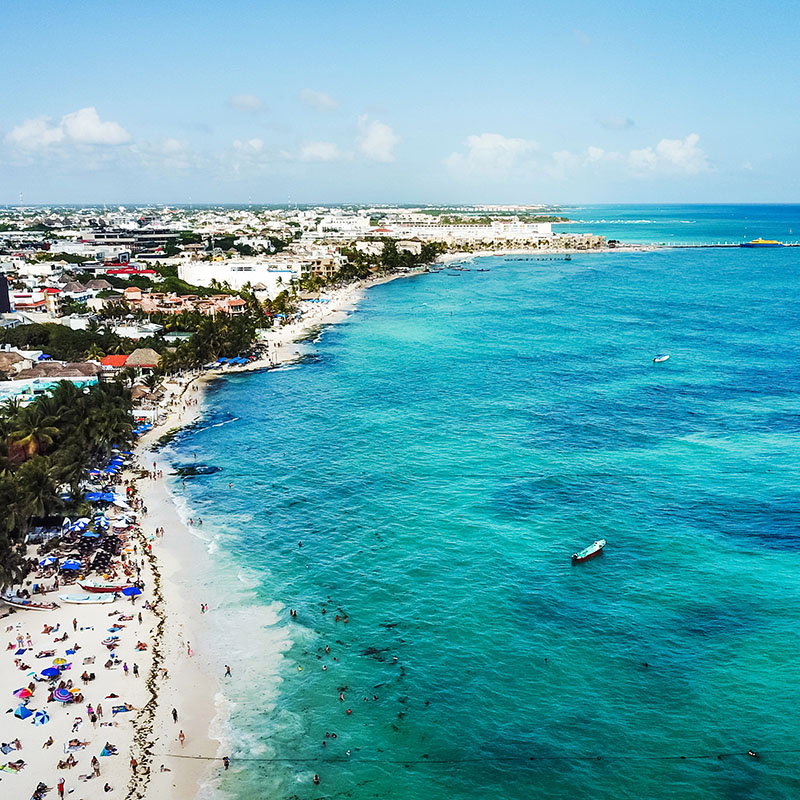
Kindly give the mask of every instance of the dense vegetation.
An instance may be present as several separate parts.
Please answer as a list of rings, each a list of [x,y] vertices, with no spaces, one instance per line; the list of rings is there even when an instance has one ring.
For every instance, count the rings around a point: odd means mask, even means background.
[[[398,250],[395,240],[385,240],[382,251],[379,255],[369,255],[354,248],[341,247],[340,252],[347,257],[347,262],[328,283],[344,283],[357,279],[364,279],[377,272],[391,273],[433,263],[439,254],[446,251],[446,245],[439,242],[427,242],[422,244],[420,254],[416,255],[407,251]]]
[[[53,323],[34,323],[13,328],[0,330],[0,344],[8,344],[16,348],[42,351],[56,360],[74,362],[89,358],[98,359],[109,354],[128,354],[138,347],[151,347],[157,350],[165,346],[163,340],[153,337],[136,341],[116,334],[108,327],[101,327],[92,322],[87,330],[73,330],[64,325]]]
[[[100,464],[108,458],[114,445],[125,446],[132,440],[131,394],[117,384],[103,385],[82,391],[69,382],[61,382],[51,396],[42,396],[23,408],[12,402],[0,406],[0,587],[19,580],[23,559],[23,543],[25,534],[34,519],[59,514],[70,514],[77,510],[81,501],[80,483],[91,467]]]

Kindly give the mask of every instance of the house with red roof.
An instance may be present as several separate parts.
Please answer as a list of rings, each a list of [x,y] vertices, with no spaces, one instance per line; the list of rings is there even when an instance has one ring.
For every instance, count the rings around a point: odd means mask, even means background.
[[[125,367],[128,357],[125,353],[121,355],[108,355],[102,358],[100,362],[103,373],[107,375],[112,375],[117,373]]]

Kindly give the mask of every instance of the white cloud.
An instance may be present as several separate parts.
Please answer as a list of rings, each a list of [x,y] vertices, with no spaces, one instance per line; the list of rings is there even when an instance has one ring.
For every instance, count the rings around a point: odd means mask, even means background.
[[[119,145],[131,140],[130,134],[116,122],[102,122],[94,107],[88,107],[66,115],[62,117],[61,124],[66,139],[80,144],[99,145]]]
[[[377,120],[369,120],[368,115],[364,114],[358,117],[358,125],[359,133],[357,141],[360,152],[368,159],[380,162],[391,162],[395,160],[394,150],[400,140],[390,126]]]
[[[313,90],[314,89],[306,88],[301,91],[300,96],[302,102],[311,107],[324,111],[332,111],[337,109],[340,104],[326,93]]]
[[[131,140],[130,134],[116,122],[102,122],[95,107],[87,107],[63,116],[58,124],[51,124],[49,117],[40,117],[28,120],[13,128],[6,136],[6,142],[23,150],[37,150],[56,144],[98,145],[111,146],[127,143]]]
[[[264,109],[264,104],[260,97],[253,94],[239,94],[231,97],[228,102],[231,107],[239,111],[254,113],[258,112]]]
[[[628,164],[634,174],[641,177],[645,177],[653,174],[675,174],[692,175],[709,171],[709,165],[707,157],[703,150],[697,146],[699,141],[699,136],[693,132],[683,139],[661,139],[656,146],[631,151],[628,157]]]
[[[252,154],[259,153],[263,150],[264,142],[259,138],[255,137],[247,140],[234,140],[233,146],[236,151],[241,153]]]
[[[308,142],[301,147],[299,156],[299,160],[304,161],[308,161],[329,162],[341,160],[349,156],[341,151],[335,143],[319,141],[317,142]]]
[[[484,133],[480,135],[471,135],[466,140],[467,153],[454,152],[445,161],[446,165],[455,172],[502,177],[506,175],[513,169],[529,159],[534,152],[538,150],[538,144],[532,140],[517,138],[509,138],[495,133]]]
[[[587,149],[587,162],[594,163],[603,160],[606,154],[604,149],[593,146],[589,146]]]

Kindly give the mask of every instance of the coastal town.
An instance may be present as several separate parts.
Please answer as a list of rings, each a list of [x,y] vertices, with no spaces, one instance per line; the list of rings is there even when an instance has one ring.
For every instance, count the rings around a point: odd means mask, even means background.
[[[154,388],[152,374],[215,364],[220,359],[243,358],[265,349],[280,327],[318,319],[333,308],[329,302],[355,283],[426,268],[438,259],[456,259],[499,251],[544,252],[601,249],[607,242],[599,236],[553,232],[553,223],[568,220],[544,207],[480,206],[459,208],[278,208],[257,210],[237,208],[16,208],[0,210],[0,325],[0,400],[17,398],[24,402],[66,380],[81,388],[124,374],[138,392]],[[190,341],[200,325],[238,325],[242,332],[226,344],[189,353]]]

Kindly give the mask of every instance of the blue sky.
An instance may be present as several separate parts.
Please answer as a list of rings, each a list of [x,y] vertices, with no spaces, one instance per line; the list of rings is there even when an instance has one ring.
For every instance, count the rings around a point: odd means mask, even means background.
[[[28,0],[4,5],[0,131],[0,203],[27,202],[328,202],[551,203],[590,202],[775,202],[800,200],[800,48],[800,6],[797,2],[572,0],[557,2],[329,2],[83,1]]]

